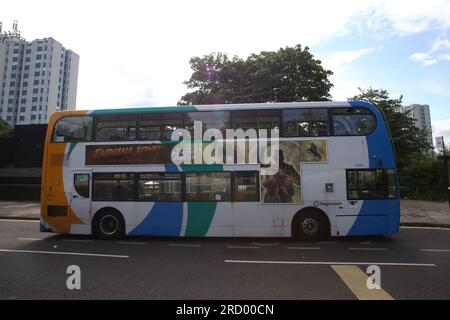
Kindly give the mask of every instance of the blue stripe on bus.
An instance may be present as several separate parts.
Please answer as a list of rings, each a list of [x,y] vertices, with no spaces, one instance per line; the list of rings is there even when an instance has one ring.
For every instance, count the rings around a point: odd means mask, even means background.
[[[129,234],[133,236],[140,235],[148,235],[171,236],[180,236],[181,228],[183,217],[183,206],[181,202],[156,202],[153,206],[149,213],[140,224],[133,229]]]
[[[361,208],[358,216],[352,227],[349,231],[347,235],[350,236],[365,235],[386,234],[387,232],[388,221],[387,220],[385,201],[377,201],[365,200]]]
[[[365,200],[353,225],[347,235],[361,235],[394,233],[398,231],[400,212],[400,207],[399,199],[385,200]],[[368,152],[369,164],[369,168],[396,168],[395,159],[393,153],[393,149],[386,124],[379,109],[370,103],[362,101],[350,101],[349,103],[354,107],[364,107],[372,111],[376,118],[377,126],[375,130],[366,137]]]
[[[381,114],[381,111],[371,104],[367,102],[361,101],[350,101],[350,104],[354,107],[364,107],[372,111],[376,118],[377,126],[375,130],[370,134],[366,138],[368,150],[369,162],[369,168],[394,168],[396,167],[392,146],[387,128],[383,118]]]
[[[165,172],[179,172],[177,165],[173,164],[167,164],[163,166],[165,167]]]

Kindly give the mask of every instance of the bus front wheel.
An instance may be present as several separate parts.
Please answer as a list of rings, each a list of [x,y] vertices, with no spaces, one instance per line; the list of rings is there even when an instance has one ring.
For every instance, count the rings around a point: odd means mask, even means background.
[[[94,235],[98,238],[107,240],[118,239],[124,237],[125,233],[125,225],[124,220],[121,214],[115,210],[102,210],[101,212],[97,213],[94,219],[93,224],[93,229]]]
[[[327,238],[330,234],[330,229],[328,219],[324,213],[318,210],[306,210],[306,211],[298,213],[294,218],[292,225],[292,234],[293,238],[306,241],[319,241]]]

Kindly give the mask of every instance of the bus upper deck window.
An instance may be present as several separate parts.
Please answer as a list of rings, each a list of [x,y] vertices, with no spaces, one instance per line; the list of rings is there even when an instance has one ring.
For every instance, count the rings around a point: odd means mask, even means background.
[[[137,115],[106,115],[104,116],[98,116],[97,119],[95,141],[111,141],[132,140],[136,139]]]
[[[376,121],[375,117],[372,112],[367,109],[363,108],[336,108],[332,109],[332,113],[333,131],[335,136],[345,136],[366,135],[372,132],[376,125]]]
[[[52,142],[70,142],[91,141],[92,132],[93,124],[93,120],[91,116],[67,116],[69,117],[64,117],[58,120],[56,123],[53,131]]]

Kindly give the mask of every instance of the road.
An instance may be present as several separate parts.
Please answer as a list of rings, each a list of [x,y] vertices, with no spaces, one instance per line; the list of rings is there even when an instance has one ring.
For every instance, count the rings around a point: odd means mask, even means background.
[[[0,220],[0,299],[341,299],[450,299],[450,229],[402,228],[398,234],[390,236],[355,238],[333,238],[326,242],[308,243],[288,239],[220,238],[128,238],[122,241],[102,241],[86,237],[39,233],[37,222],[21,220]],[[368,290],[366,284],[367,276],[366,272],[369,265],[378,265],[381,271],[381,289]],[[65,284],[69,276],[66,272],[69,265],[78,265],[81,271],[81,290],[69,290]]]

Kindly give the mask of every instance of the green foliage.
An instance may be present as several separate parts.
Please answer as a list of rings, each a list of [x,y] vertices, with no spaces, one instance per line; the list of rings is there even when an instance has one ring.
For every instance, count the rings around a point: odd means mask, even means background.
[[[8,137],[12,136],[14,132],[14,128],[11,126],[10,126],[8,122],[0,118],[0,137]]]
[[[430,156],[423,157],[421,154],[415,154],[410,157],[411,161],[409,165],[401,170],[401,190],[402,196],[406,196],[410,198],[423,200],[442,201],[447,200],[447,178],[446,169],[443,161]]]
[[[224,53],[209,54],[202,57],[191,57],[190,64],[193,71],[190,79],[184,82],[189,89],[196,89],[184,95],[178,103],[182,105],[187,104],[247,103],[307,101],[319,101],[331,99],[329,92],[333,84],[327,78],[333,73],[323,68],[320,60],[315,60],[308,47],[302,48],[300,44],[294,47],[280,48],[277,52],[265,51],[258,54],[251,54],[246,60],[235,56],[231,59]]]

